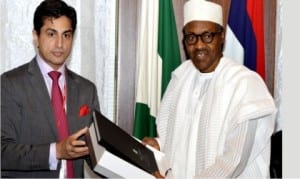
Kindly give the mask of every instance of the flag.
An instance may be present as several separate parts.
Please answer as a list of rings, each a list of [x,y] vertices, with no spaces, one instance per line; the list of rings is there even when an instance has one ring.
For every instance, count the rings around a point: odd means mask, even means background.
[[[180,65],[181,61],[178,38],[172,2],[172,0],[153,0],[149,1],[139,1],[141,7],[139,12],[138,21],[139,25],[138,30],[137,55],[138,70],[137,79],[137,90],[135,112],[135,117],[133,133],[134,136],[141,139],[146,136],[154,137],[157,135],[156,130],[155,120],[161,99],[171,77],[171,73],[176,67]]]
[[[226,37],[225,44],[224,55],[236,60],[240,63],[245,65],[250,69],[259,73],[262,78],[265,79],[265,58],[264,35],[264,5],[263,7],[264,1],[262,0],[231,0],[229,12],[228,23],[226,31]]]

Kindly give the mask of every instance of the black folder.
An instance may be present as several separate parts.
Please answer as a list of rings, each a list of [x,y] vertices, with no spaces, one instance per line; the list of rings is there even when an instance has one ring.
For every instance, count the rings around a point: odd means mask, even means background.
[[[98,143],[102,146],[108,151],[122,159],[149,173],[151,174],[154,172],[159,170],[153,152],[144,145],[139,142],[118,126],[112,122],[99,112],[98,111],[94,111],[93,115]]]

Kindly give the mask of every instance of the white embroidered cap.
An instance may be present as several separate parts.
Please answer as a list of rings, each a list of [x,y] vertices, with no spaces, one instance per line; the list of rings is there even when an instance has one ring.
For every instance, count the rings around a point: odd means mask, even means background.
[[[222,26],[223,26],[223,20],[222,7],[218,4],[204,0],[190,0],[186,2],[184,6],[184,26],[188,23],[192,21],[210,21],[218,24]]]

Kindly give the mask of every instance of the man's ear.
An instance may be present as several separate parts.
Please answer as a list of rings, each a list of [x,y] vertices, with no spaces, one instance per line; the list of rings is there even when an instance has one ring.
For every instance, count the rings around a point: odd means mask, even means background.
[[[34,30],[32,32],[33,37],[34,45],[36,48],[39,48],[39,44],[38,40],[39,36],[37,32]]]
[[[225,37],[225,31],[223,30],[221,34],[221,42],[220,49],[222,53],[224,49]]]
[[[224,43],[225,40],[225,30],[223,30],[221,34],[221,37]]]

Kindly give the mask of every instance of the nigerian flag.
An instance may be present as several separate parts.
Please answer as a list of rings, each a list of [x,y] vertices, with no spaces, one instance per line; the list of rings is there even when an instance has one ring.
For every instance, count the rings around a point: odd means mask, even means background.
[[[156,129],[155,120],[161,99],[171,77],[171,73],[176,67],[180,65],[181,61],[178,39],[175,20],[173,9],[172,0],[153,0],[149,1],[139,1],[140,5],[138,24],[137,57],[137,89],[135,113],[135,118],[133,135],[138,138],[141,139],[146,136],[156,137]]]

